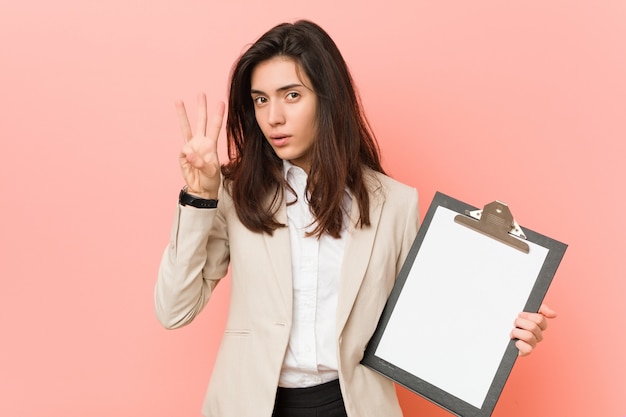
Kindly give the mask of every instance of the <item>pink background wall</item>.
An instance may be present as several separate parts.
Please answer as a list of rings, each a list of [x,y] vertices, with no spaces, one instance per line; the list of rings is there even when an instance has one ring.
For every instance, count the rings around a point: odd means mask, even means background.
[[[336,40],[350,65],[383,150],[385,166],[393,176],[420,189],[423,211],[437,189],[479,206],[496,198],[508,202],[520,223],[571,245],[546,301],[559,312],[538,352],[516,364],[494,416],[625,416],[626,326],[623,229],[626,121],[626,4],[623,0],[583,1],[386,1],[374,5],[361,1],[231,1],[227,2],[110,0],[4,1],[0,7],[0,320],[0,416],[152,416],[198,416],[224,320],[228,284],[223,286],[202,316],[188,328],[171,332],[161,329],[153,315],[152,291],[161,252],[165,245],[181,180],[176,162],[180,139],[173,103],[178,97],[192,102],[201,89],[215,101],[225,97],[229,67],[245,45],[278,22],[305,17],[322,24]],[[399,388],[406,416],[445,416],[450,414]]]

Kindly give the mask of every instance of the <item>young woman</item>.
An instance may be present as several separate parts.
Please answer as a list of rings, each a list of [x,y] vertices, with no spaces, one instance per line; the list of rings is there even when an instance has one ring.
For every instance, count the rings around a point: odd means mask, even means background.
[[[208,302],[213,290],[230,268],[232,283],[229,316],[202,412],[208,417],[313,416],[388,417],[401,416],[393,382],[359,364],[418,228],[417,191],[386,176],[381,166],[377,144],[364,116],[349,71],[333,40],[318,26],[305,20],[290,24],[281,24],[268,31],[239,58],[232,72],[227,122],[228,163],[220,165],[216,146],[225,108],[221,103],[213,120],[208,124],[205,96],[199,96],[197,130],[192,132],[183,103],[177,105],[185,142],[179,158],[186,187],[181,191],[171,238],[162,260],[155,292],[157,317],[167,329],[189,324]],[[512,332],[522,355],[530,352],[541,338],[547,319],[555,314],[544,305],[541,314],[521,313]]]

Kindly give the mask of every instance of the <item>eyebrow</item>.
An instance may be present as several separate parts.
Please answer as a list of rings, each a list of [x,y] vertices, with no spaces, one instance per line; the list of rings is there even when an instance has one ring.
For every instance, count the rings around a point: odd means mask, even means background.
[[[304,87],[302,84],[294,83],[276,89],[276,92],[282,92],[293,88],[300,87]],[[251,94],[266,94],[266,93],[260,90],[252,89],[250,91]]]

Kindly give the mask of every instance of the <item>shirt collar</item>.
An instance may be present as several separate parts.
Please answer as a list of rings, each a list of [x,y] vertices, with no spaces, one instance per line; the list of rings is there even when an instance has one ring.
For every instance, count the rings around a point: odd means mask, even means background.
[[[283,174],[286,181],[291,184],[288,175],[291,171],[292,175],[299,175],[297,174],[304,175],[305,179],[309,175],[301,168],[293,164],[287,160],[283,160]],[[353,197],[353,195],[347,186],[344,191],[346,196],[350,202]]]
[[[291,170],[297,171],[301,171],[306,177],[306,172],[301,168],[293,164],[289,161],[287,160],[283,160],[283,173],[284,177],[287,181],[288,175]]]

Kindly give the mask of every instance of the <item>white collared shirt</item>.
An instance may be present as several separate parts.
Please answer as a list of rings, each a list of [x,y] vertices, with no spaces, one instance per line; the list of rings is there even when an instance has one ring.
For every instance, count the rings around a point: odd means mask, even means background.
[[[284,359],[278,386],[292,388],[314,386],[338,378],[336,320],[336,315],[340,273],[342,262],[352,199],[347,191],[344,196],[344,227],[338,240],[324,233],[319,239],[315,236],[305,236],[306,231],[311,231],[315,228],[314,219],[304,194],[308,175],[300,168],[284,160],[284,173],[287,181],[297,194],[297,201],[292,203],[296,198],[290,191],[286,190],[288,225],[290,234],[293,288],[293,306],[292,325],[288,348]]]

